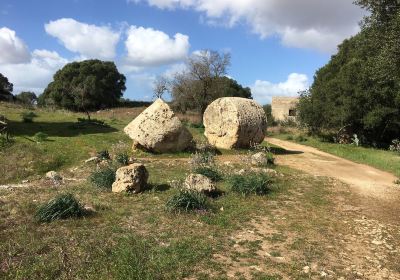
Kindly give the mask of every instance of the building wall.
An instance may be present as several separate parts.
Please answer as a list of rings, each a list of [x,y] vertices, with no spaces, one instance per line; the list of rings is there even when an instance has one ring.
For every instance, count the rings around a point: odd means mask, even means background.
[[[295,120],[296,118],[296,113],[295,109],[299,101],[299,97],[273,97],[271,107],[272,111],[272,115],[276,121],[283,121],[288,119],[292,119]],[[290,111],[295,116],[289,116]]]

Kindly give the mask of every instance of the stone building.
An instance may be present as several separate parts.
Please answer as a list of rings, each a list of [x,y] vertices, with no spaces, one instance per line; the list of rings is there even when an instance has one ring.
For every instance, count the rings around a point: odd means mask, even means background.
[[[271,107],[272,111],[272,115],[275,121],[296,120],[297,113],[296,108],[297,105],[299,101],[299,97],[273,97]]]

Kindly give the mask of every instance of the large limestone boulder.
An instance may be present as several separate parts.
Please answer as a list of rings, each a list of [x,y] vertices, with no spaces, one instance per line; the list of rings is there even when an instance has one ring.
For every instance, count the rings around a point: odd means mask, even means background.
[[[124,128],[125,133],[132,139],[134,140],[134,148],[141,148],[150,151],[160,153],[182,151],[189,147],[192,141],[192,136],[188,130],[184,127],[179,119],[165,102],[158,98],[155,102]]]
[[[112,192],[123,192],[138,193],[142,191],[146,187],[149,174],[144,165],[142,164],[136,163],[128,166],[123,167],[119,168],[116,172],[116,179],[112,186]]]
[[[205,134],[210,144],[219,148],[227,149],[240,148],[247,148],[251,145],[261,143],[264,139],[267,126],[267,122],[265,113],[262,107],[254,101],[249,99],[234,97],[224,97],[216,100],[208,106],[204,114],[204,118]]]
[[[205,193],[210,193],[216,191],[216,187],[214,183],[207,177],[203,175],[199,174],[190,174],[186,179],[184,183],[184,188],[187,189]]]

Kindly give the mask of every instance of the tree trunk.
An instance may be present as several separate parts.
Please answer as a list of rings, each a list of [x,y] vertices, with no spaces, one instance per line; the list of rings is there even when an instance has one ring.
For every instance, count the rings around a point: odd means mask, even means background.
[[[90,115],[89,111],[85,111],[87,115],[88,120],[91,121]]]

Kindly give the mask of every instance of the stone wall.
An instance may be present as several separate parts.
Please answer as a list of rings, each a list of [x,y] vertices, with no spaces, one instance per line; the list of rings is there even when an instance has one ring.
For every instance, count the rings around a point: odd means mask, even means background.
[[[289,119],[296,120],[297,110],[296,112],[296,107],[299,101],[299,97],[273,97],[271,106],[272,110],[272,115],[275,121],[284,121]]]

